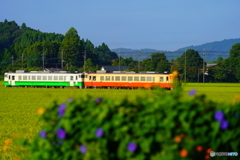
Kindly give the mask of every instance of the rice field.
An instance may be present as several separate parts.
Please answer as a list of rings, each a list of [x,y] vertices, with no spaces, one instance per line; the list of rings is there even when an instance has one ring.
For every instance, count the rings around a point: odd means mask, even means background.
[[[194,89],[198,90],[197,91],[197,94],[203,94],[207,95],[207,98],[218,102],[228,103],[228,104],[233,102],[234,98],[236,95],[240,95],[240,83],[201,83],[186,83],[188,84],[183,84],[183,88],[185,97],[187,97],[188,94],[187,94],[189,90]]]
[[[84,94],[89,94],[95,97],[109,98],[114,99],[118,101],[125,97],[132,98],[137,95],[143,95],[152,93],[150,90],[119,90],[97,89],[61,89],[39,88],[6,88],[3,86],[3,82],[0,82],[0,150],[0,159],[7,160],[21,160],[29,154],[28,150],[17,143],[18,139],[22,138],[32,140],[35,135],[40,131],[41,124],[38,120],[39,115],[37,113],[38,108],[45,108],[49,106],[56,99],[60,104],[70,97],[74,98],[80,96]],[[206,83],[204,84],[192,83],[183,84],[184,98],[189,98],[188,93],[190,90],[195,89],[197,90],[197,94],[206,94],[209,99],[220,102],[228,103],[232,103],[235,95],[240,95],[240,84],[214,83]],[[5,143],[6,139],[12,141],[9,143],[7,148],[4,148]]]

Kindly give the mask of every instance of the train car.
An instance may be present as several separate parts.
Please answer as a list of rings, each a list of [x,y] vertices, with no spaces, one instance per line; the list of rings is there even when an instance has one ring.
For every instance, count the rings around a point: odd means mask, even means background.
[[[33,71],[29,72],[21,71],[17,71],[13,73],[5,73],[4,76],[4,83],[5,87],[15,87],[13,86],[20,87],[26,87],[30,86],[35,87],[33,86],[46,87],[75,87],[82,88],[83,84],[83,83],[82,79],[83,75],[82,73],[69,73],[65,72],[53,73],[45,72]]]
[[[136,88],[142,87],[146,88],[159,87],[169,89],[173,89],[173,83],[174,75],[170,74],[149,73],[87,73],[89,74],[85,74],[84,80],[84,84],[85,88]]]

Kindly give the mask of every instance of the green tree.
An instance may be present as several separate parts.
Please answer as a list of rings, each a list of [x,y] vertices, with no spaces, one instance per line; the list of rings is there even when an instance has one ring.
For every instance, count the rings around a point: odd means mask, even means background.
[[[151,58],[146,59],[141,62],[141,71],[155,71],[160,73],[164,73],[165,71],[169,71],[170,69],[170,65],[164,53],[160,53],[156,52],[158,53],[153,53],[151,56]]]
[[[153,64],[152,65],[152,60],[153,59],[149,58],[144,60],[140,63],[140,71],[154,71]]]
[[[99,68],[93,64],[91,59],[89,58],[88,58],[85,63],[85,72],[97,72],[95,71]],[[83,66],[80,70],[80,72],[84,72],[84,64]]]
[[[234,79],[238,81],[240,81],[240,43],[235,43],[237,44],[234,44],[230,50],[230,57],[224,60],[224,66],[227,70],[229,74],[228,78],[232,80],[234,80]]]
[[[21,29],[27,29],[27,27],[25,23],[22,23]]]
[[[86,58],[90,58],[94,64],[98,64],[99,62],[98,55],[96,50],[93,44],[90,40],[87,39],[84,43],[84,40],[82,40],[84,45],[84,48],[86,52]]]
[[[60,42],[54,42],[56,41],[50,42],[47,41],[43,42],[37,42],[24,50],[25,54],[25,59],[27,60],[27,64],[28,68],[35,67],[43,67],[43,57],[44,59],[44,68],[54,68],[58,66],[60,67],[60,65],[58,59],[58,54],[60,46]]]
[[[12,68],[13,69],[11,65],[12,65],[11,62],[12,59],[11,59],[13,55],[12,54],[8,49],[4,49],[2,59],[0,63],[0,71],[2,71],[6,69],[8,66],[13,72]],[[3,74],[3,73],[4,72],[0,73]]]
[[[24,51],[26,54],[27,68],[40,67],[42,67],[42,47],[41,42],[36,42],[36,43],[32,45],[25,49],[25,51]]]
[[[171,69],[172,71],[175,70],[179,72],[182,76],[183,78],[185,75],[185,62],[186,64],[186,75],[187,81],[196,82],[197,80],[198,74],[198,70],[203,67],[203,60],[199,55],[197,51],[190,49],[189,49],[185,52],[184,52],[182,56],[171,62],[173,62]],[[186,58],[186,62],[185,60]]]
[[[240,43],[235,43],[237,44],[234,44],[230,50],[230,58],[235,58],[240,56]]]
[[[82,53],[83,52],[81,43],[80,38],[76,29],[72,27],[71,27],[65,35],[60,47],[59,57],[62,57],[63,55],[64,65],[65,66],[69,67],[73,66],[77,66],[79,67],[81,63],[82,65],[83,60]]]
[[[61,44],[62,43],[54,41],[50,42],[48,41],[44,41],[46,42],[41,42],[42,48],[42,49],[41,53],[44,54],[45,68],[50,68],[50,67],[54,68],[59,66],[60,68],[58,53],[59,53],[59,49]]]
[[[111,65],[111,60],[118,58],[117,54],[115,52],[111,52],[107,45],[105,43],[101,43],[103,44],[97,47],[96,48],[97,53],[99,61],[99,65]]]

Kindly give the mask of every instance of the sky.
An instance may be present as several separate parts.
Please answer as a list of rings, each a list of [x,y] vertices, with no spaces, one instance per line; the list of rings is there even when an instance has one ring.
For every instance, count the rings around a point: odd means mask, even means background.
[[[80,38],[88,39],[96,46],[101,45],[103,42],[108,45],[110,49],[122,48],[141,49],[148,48],[162,50],[174,51],[180,48],[192,45],[199,45],[210,42],[219,41],[226,39],[240,38],[240,23],[239,19],[240,11],[240,0],[100,0],[72,0],[68,1],[64,0],[39,0],[35,1],[25,0],[0,0],[0,22],[6,19],[10,21],[14,20],[20,27],[24,22],[29,27],[45,32],[52,32],[64,34],[72,27],[76,29]]]

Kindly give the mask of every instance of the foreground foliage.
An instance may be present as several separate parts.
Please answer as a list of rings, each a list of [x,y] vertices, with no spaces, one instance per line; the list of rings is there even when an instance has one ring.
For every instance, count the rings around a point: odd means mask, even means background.
[[[38,113],[42,115],[41,119],[45,124],[42,129],[36,136],[32,143],[25,141],[21,142],[28,146],[32,152],[31,158],[34,159],[123,159],[178,159],[182,158],[189,159],[208,159],[212,150],[218,152],[236,152],[240,146],[238,137],[240,136],[239,122],[240,102],[229,105],[208,100],[204,95],[196,95],[196,90],[191,90],[188,95],[194,97],[191,99],[182,99],[182,93],[181,89],[177,89],[171,92],[167,92],[159,90],[154,91],[146,96],[140,96],[133,100],[126,98],[120,101],[116,102],[112,99],[108,99],[94,98],[90,96],[83,96],[74,99],[70,98],[64,103],[60,104],[56,102],[50,107],[45,110],[40,108]],[[221,159],[230,157],[214,157]]]

